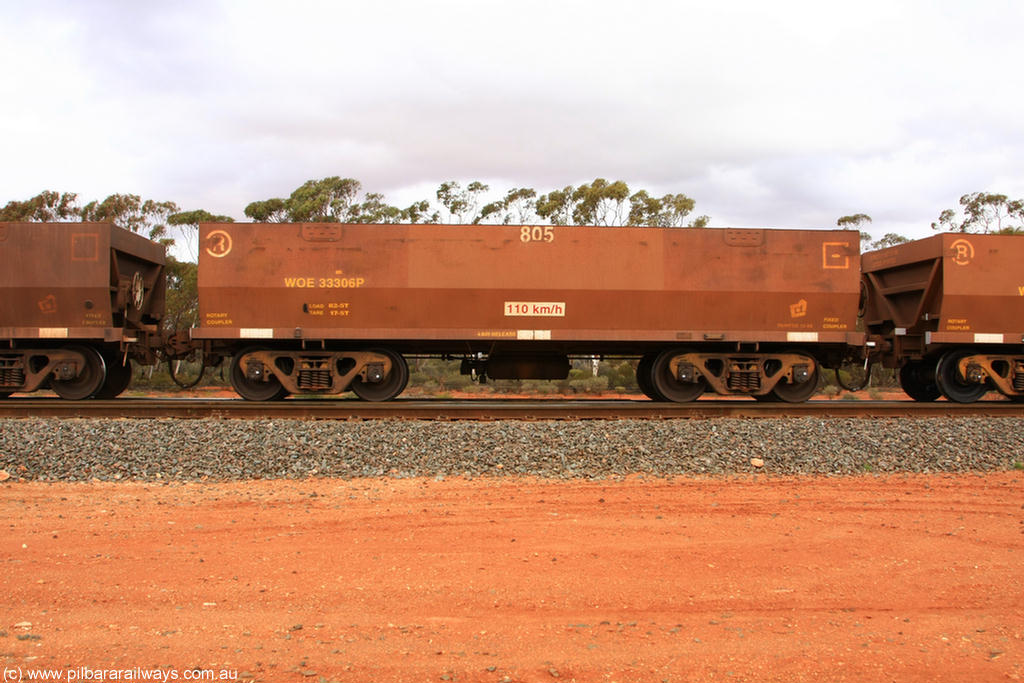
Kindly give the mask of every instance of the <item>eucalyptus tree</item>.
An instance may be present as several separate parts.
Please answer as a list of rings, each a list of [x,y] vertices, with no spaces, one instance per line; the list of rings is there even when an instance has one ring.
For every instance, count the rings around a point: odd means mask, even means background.
[[[474,219],[473,223],[497,223],[505,225],[514,224],[521,225],[537,223],[539,218],[535,210],[536,202],[536,191],[531,188],[512,188],[503,198],[487,204],[482,207],[478,216]]]
[[[175,240],[167,234],[168,217],[178,211],[178,206],[174,202],[168,201],[143,200],[139,195],[129,194],[114,194],[101,201],[92,201],[81,208],[80,215],[82,221],[92,221],[111,222],[118,226],[147,236],[151,239],[159,241],[167,245],[173,244]]]
[[[483,194],[490,190],[489,186],[479,181],[472,181],[464,189],[459,182],[453,180],[441,183],[436,193],[436,198],[447,211],[449,222],[461,224],[478,222],[477,210]]]
[[[25,222],[48,222],[72,220],[80,220],[80,210],[77,204],[77,193],[62,193],[54,191],[44,191],[39,194],[27,200],[22,201],[12,200],[0,209],[0,221]]]
[[[573,198],[575,189],[570,185],[561,190],[553,190],[540,196],[535,203],[535,210],[538,216],[552,225],[558,226],[572,224],[576,202]]]
[[[250,203],[244,210],[245,215],[258,221],[269,222],[338,222],[347,216],[361,188],[361,184],[356,179],[334,176],[316,180],[309,180],[294,190],[287,199],[273,198]]]
[[[706,214],[698,217],[687,223],[686,219],[695,207],[696,201],[684,194],[667,194],[659,198],[653,197],[645,190],[639,190],[630,197],[630,211],[628,217],[627,224],[637,226],[674,227],[706,227],[711,219]]]
[[[952,208],[942,211],[937,221],[931,224],[932,229],[937,230],[966,233],[970,232],[991,233],[1024,233],[1024,199],[1010,200],[1006,194],[975,192],[961,196],[959,202],[963,214]]]
[[[58,221],[85,221],[108,222],[167,244],[173,243],[166,231],[168,216],[177,211],[179,207],[173,202],[144,199],[134,194],[112,194],[102,200],[94,200],[81,207],[77,205],[78,193],[60,192],[46,190],[29,199],[22,201],[9,201],[0,211],[0,220],[7,221],[47,222]]]
[[[841,228],[853,230],[860,230],[865,223],[872,223],[872,218],[868,215],[863,213],[841,216],[837,221],[837,226]]]
[[[579,225],[598,225],[602,226],[623,225],[628,214],[627,206],[630,194],[628,185],[622,180],[610,182],[602,178],[597,178],[591,183],[586,183],[576,188],[572,194],[573,203],[573,220]]]

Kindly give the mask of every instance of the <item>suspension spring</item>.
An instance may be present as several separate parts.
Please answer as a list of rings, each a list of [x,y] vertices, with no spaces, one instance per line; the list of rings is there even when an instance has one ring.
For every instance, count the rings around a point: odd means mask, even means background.
[[[329,370],[323,369],[303,369],[299,371],[298,382],[299,389],[318,390],[324,390],[330,388],[331,384],[331,374]]]
[[[0,369],[0,387],[19,387],[23,385],[25,380],[24,370],[20,368],[15,368],[11,369]]]
[[[761,374],[756,365],[745,365],[741,366],[733,366],[730,370],[727,381],[727,386],[731,391],[744,392],[754,392],[760,389],[761,385]]]

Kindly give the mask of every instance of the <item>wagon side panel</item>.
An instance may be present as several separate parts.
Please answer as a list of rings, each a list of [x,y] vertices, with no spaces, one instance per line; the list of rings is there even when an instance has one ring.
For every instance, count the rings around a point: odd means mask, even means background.
[[[855,329],[859,288],[857,233],[845,231],[811,231],[504,226],[408,226],[317,224],[210,224],[201,226],[200,285],[202,327],[197,336],[237,335],[278,339],[415,339],[461,341],[542,339],[587,342],[757,339],[779,341],[828,337],[844,341]]]

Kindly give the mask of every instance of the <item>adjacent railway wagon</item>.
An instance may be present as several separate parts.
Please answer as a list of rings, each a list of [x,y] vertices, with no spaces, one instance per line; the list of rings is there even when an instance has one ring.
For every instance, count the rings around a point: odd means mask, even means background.
[[[131,380],[131,358],[154,363],[153,348],[165,304],[164,247],[129,231],[101,223],[0,223],[0,397],[48,387],[66,399],[118,396]]]
[[[806,400],[815,390],[821,367],[836,366],[863,347],[864,335],[855,330],[860,292],[859,234],[847,231],[491,226],[309,224],[232,224],[200,225],[199,289],[201,321],[191,338],[210,355],[232,356],[230,379],[240,396],[263,401],[294,393],[353,391],[366,400],[386,400],[402,392],[408,377],[407,356],[440,355],[461,360],[464,372],[492,378],[565,378],[571,355],[616,355],[639,357],[638,382],[648,396],[659,400],[689,401],[708,391],[786,401]]]
[[[864,316],[867,331],[879,341],[878,354],[886,367],[899,368],[900,381],[907,394],[919,401],[932,401],[942,396],[957,402],[974,402],[993,388],[1016,401],[1024,400],[1024,236],[1010,235],[942,234],[863,255],[862,268],[867,295]]]

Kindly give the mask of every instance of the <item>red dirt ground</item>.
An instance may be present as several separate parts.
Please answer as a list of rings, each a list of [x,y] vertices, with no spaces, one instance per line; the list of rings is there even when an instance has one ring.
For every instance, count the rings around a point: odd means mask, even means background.
[[[80,484],[0,483],[0,505],[6,529],[0,541],[4,586],[0,609],[0,654],[6,680],[47,669],[68,672],[159,669],[181,680],[198,668],[246,681],[1004,681],[1024,676],[1024,473],[983,475],[819,478],[645,479],[594,482],[508,479],[263,481],[220,484]]]

